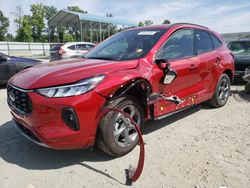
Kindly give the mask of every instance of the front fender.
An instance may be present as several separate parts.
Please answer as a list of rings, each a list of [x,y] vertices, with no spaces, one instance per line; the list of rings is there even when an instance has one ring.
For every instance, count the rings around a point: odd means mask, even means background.
[[[142,79],[146,81],[144,82],[147,82],[145,78],[141,78],[139,74],[138,75],[138,70],[134,69],[136,70],[126,70],[117,72],[107,75],[101,84],[99,84],[95,91],[96,92],[101,95],[108,98],[113,97],[113,96],[117,90],[118,90],[124,86],[125,86],[139,79]]]

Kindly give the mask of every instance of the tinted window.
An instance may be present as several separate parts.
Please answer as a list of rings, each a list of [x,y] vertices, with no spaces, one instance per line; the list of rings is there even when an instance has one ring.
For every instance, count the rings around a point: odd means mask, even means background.
[[[85,44],[80,44],[76,45],[76,50],[87,50],[87,48]]]
[[[213,44],[215,49],[221,46],[222,43],[217,37],[210,33],[211,38],[213,42]]]
[[[118,61],[121,60],[129,60],[141,58],[145,56],[156,43],[160,38],[166,31],[166,29],[136,29],[134,30],[130,30],[122,32],[119,33],[111,37],[100,44],[86,55],[85,58],[94,59],[106,59]]]
[[[228,46],[228,47],[232,52],[235,56],[250,56],[250,41],[233,41],[229,43]]]
[[[68,47],[69,49],[74,50],[75,50],[75,45],[72,45]]]
[[[203,53],[205,52],[212,51],[213,49],[213,45],[210,37],[208,33],[204,31],[195,31],[195,35],[196,49],[197,54]]]
[[[189,30],[181,30],[174,33],[168,40],[164,45],[160,51],[157,57],[159,59],[166,59],[170,60],[183,58],[193,56],[193,48],[194,50],[193,43],[193,31],[188,29]]]

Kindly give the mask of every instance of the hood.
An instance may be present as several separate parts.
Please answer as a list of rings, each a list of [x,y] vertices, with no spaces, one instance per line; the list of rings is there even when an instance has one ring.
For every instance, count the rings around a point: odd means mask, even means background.
[[[27,63],[38,63],[42,61],[30,58],[24,58],[12,56],[10,56],[9,59],[9,61],[20,62],[29,64]]]
[[[54,86],[63,85],[76,82],[85,78],[91,77],[100,74],[107,74],[121,70],[131,69],[136,68],[138,64],[138,60],[122,61],[97,60],[97,59],[73,59],[69,60],[57,61],[43,64],[27,69],[26,69],[17,74],[9,80],[9,83],[21,88],[26,89],[33,89]]]

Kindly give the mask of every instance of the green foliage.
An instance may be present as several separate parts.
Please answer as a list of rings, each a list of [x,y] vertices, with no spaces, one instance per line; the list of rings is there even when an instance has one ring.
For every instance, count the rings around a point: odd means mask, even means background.
[[[28,15],[24,15],[21,20],[21,25],[19,29],[17,30],[17,34],[15,40],[19,42],[32,42],[32,27],[30,23],[31,23],[31,17]]]
[[[63,36],[63,41],[66,42],[74,42],[75,41],[73,36],[69,33],[65,33]]]
[[[170,24],[171,23],[170,20],[166,19],[165,19],[162,24]]]
[[[143,22],[139,22],[138,25],[138,27],[143,27],[144,25],[144,23]]]
[[[153,21],[149,20],[145,20],[144,22],[140,22],[138,23],[138,27],[148,26],[153,24]]]
[[[45,18],[47,21],[52,17],[58,12],[57,8],[53,6],[48,6],[44,5],[43,7],[45,12]]]
[[[153,25],[153,21],[149,20],[145,20],[144,22],[145,26]]]
[[[13,42],[15,41],[15,39],[13,35],[9,33],[5,36],[5,37],[4,41]]]
[[[88,13],[88,12],[84,10],[77,6],[68,6],[67,9],[68,11],[77,12],[84,13]]]
[[[0,11],[0,41],[3,41],[5,37],[5,35],[7,32],[9,25],[9,19],[6,17],[4,15],[2,11]]]
[[[52,17],[58,12],[57,8],[53,6],[43,6],[45,13],[45,18],[47,21]],[[49,33],[47,32],[50,32],[50,42],[57,42],[57,36],[55,34],[55,27],[51,27],[50,29],[49,27],[50,31],[48,29],[46,30],[47,34],[45,35],[48,35],[44,38],[47,38],[48,42],[49,40],[48,41],[49,37]]]
[[[32,30],[32,37],[35,42],[39,42],[41,41],[43,32],[45,28],[44,18],[45,16],[45,11],[43,6],[40,2],[39,4],[32,4],[30,10],[32,14],[31,16]]]

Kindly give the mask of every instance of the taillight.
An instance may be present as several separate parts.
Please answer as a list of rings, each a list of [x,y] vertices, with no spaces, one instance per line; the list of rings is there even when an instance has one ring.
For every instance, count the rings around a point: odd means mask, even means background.
[[[63,54],[67,52],[63,50],[62,47],[60,47],[59,52],[59,54]]]

